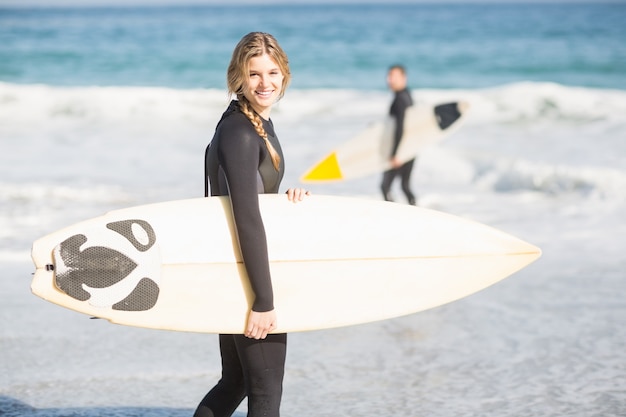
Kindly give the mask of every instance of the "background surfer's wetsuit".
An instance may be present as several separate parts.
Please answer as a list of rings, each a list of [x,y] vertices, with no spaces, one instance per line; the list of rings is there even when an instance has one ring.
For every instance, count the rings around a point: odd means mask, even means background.
[[[408,88],[395,92],[394,99],[391,105],[389,114],[395,119],[396,123],[394,132],[393,145],[390,157],[394,157],[397,151],[404,132],[404,122],[406,109],[414,104]],[[385,201],[392,201],[390,194],[391,185],[396,176],[400,173],[401,179],[401,187],[407,198],[409,204],[416,204],[416,199],[410,188],[410,178],[415,160],[415,158],[408,161],[398,168],[389,170],[384,173],[381,188]]]
[[[263,125],[270,141],[281,158],[280,170],[275,169],[264,141],[258,134],[249,119],[241,112],[237,101],[232,101],[217,125],[215,134],[205,153],[205,196],[207,196],[210,182],[210,196],[229,195],[243,259],[255,297],[252,307],[254,311],[263,312],[273,310],[273,293],[269,268],[266,234],[259,209],[258,193],[277,193],[284,173],[283,154],[275,133],[271,120],[263,120]],[[195,417],[213,417],[230,416],[246,396],[248,396],[248,416],[278,416],[282,389],[286,351],[286,334],[270,334],[263,340],[248,339],[243,334],[223,335],[219,336],[222,361],[222,376],[219,382],[204,398],[195,412]]]

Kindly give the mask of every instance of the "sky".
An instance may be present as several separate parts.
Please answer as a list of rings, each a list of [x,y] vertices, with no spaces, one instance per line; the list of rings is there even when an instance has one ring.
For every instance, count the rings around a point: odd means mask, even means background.
[[[183,4],[188,5],[196,4],[200,5],[221,4],[229,5],[242,4],[278,4],[282,3],[287,4],[334,4],[343,3],[347,4],[380,3],[440,3],[444,2],[453,3],[543,3],[551,2],[566,3],[592,3],[600,1],[604,2],[621,3],[626,3],[626,0],[390,0],[273,0],[265,0],[261,1],[257,0],[0,0],[0,7],[5,6],[123,6],[146,5],[179,5]]]

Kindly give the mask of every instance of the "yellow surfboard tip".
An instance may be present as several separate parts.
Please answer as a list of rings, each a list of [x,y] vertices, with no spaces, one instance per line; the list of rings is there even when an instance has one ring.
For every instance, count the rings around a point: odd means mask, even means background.
[[[304,175],[302,176],[301,181],[304,182],[325,181],[342,180],[343,176],[338,162],[336,152],[331,153],[331,154],[316,165]]]

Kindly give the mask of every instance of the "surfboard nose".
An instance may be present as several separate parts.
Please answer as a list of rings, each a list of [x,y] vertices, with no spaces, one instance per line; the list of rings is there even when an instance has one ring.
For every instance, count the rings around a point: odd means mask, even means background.
[[[336,152],[333,152],[326,158],[320,162],[304,175],[302,176],[301,181],[303,182],[340,180],[344,178],[343,177],[337,158]]]

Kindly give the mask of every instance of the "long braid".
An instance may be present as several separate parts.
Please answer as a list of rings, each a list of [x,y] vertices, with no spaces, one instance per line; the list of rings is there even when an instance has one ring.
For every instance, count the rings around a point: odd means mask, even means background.
[[[260,116],[252,110],[249,102],[243,94],[238,94],[238,98],[240,105],[241,110],[244,115],[250,120],[254,127],[257,133],[262,137],[264,141],[273,163],[274,168],[278,171],[280,164],[280,156],[269,141],[267,133],[265,130]]]

